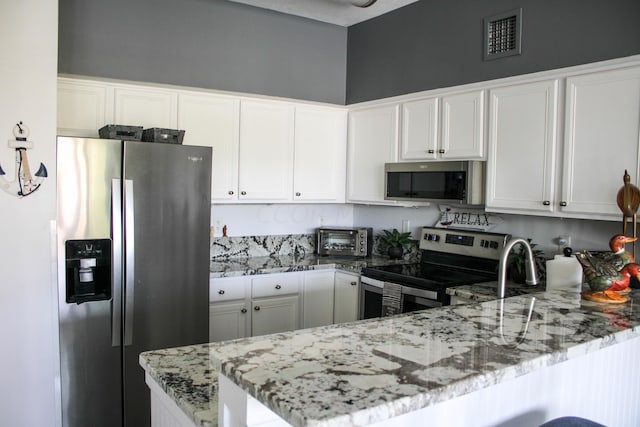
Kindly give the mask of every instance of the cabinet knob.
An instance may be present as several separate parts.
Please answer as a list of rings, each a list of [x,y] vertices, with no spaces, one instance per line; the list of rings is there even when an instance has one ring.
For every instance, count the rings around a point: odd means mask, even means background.
[[[260,310],[260,306],[255,306],[254,309],[255,311],[259,311]]]
[[[435,151],[432,149],[430,149],[426,151],[430,154],[433,154]]]
[[[353,281],[349,283],[353,286],[356,286],[357,284],[357,282],[355,281]]]
[[[301,193],[300,192],[296,192],[295,195],[299,197],[300,195],[301,197]]]
[[[228,193],[229,195],[233,195],[234,193],[234,191],[233,190],[229,190]]]
[[[246,191],[241,191],[240,195],[241,194],[242,195],[246,195],[247,194]]]
[[[444,154],[445,152],[445,150],[444,149],[440,149],[437,151],[441,154]]]
[[[247,313],[247,309],[246,308],[242,308],[241,311],[242,314]]]
[[[543,204],[544,206],[548,206],[550,205],[550,201],[545,200],[544,202],[543,200]]]
[[[218,291],[219,296],[220,295],[224,295],[225,293],[225,291],[221,289],[221,290]]]
[[[280,284],[277,284],[275,287],[275,289],[279,289],[278,290],[282,288]]]
[[[560,201],[560,206],[565,207],[567,206],[567,202],[566,201],[562,201],[561,203]]]

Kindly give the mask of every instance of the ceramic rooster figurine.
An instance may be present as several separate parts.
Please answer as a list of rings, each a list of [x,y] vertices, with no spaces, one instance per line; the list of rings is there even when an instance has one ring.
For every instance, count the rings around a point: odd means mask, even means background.
[[[633,263],[629,263],[625,265],[620,269],[616,268],[616,263],[591,254],[590,252],[585,251],[576,253],[576,258],[582,267],[586,282],[589,285],[590,291],[583,291],[582,295],[585,299],[599,302],[616,303],[623,303],[629,300],[629,297],[620,293],[628,290],[631,277],[640,278],[640,265]]]

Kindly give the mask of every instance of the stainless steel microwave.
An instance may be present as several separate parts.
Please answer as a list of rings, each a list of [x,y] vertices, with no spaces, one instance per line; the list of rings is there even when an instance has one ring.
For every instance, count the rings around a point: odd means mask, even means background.
[[[346,256],[367,257],[371,255],[373,241],[372,228],[349,228],[335,227],[333,228],[321,228],[317,229],[317,254],[322,255]]]
[[[484,162],[478,161],[446,161],[442,162],[385,163],[385,199],[401,201],[442,202],[464,205],[484,205]]]

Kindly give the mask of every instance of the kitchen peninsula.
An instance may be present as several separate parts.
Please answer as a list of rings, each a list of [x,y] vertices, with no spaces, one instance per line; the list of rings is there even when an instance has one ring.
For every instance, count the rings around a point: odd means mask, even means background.
[[[271,424],[300,426],[423,425],[428,419],[430,425],[495,425],[507,423],[536,426],[549,419],[567,415],[580,416],[609,425],[624,426],[637,425],[640,418],[640,369],[635,356],[640,349],[640,315],[632,309],[640,302],[640,290],[632,290],[631,302],[620,305],[604,305],[581,300],[579,294],[565,291],[543,292],[474,304],[451,306],[396,316],[238,340],[143,353],[140,358],[151,390],[154,425],[162,417],[174,417],[175,425],[209,426],[222,425],[254,425],[256,413],[266,414]]]

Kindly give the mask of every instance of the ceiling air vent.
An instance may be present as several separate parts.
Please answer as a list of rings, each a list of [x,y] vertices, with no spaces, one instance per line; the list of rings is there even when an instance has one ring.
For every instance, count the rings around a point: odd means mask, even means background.
[[[484,60],[491,60],[508,56],[517,55],[521,54],[521,25],[522,9],[518,9],[488,17],[484,19]]]

